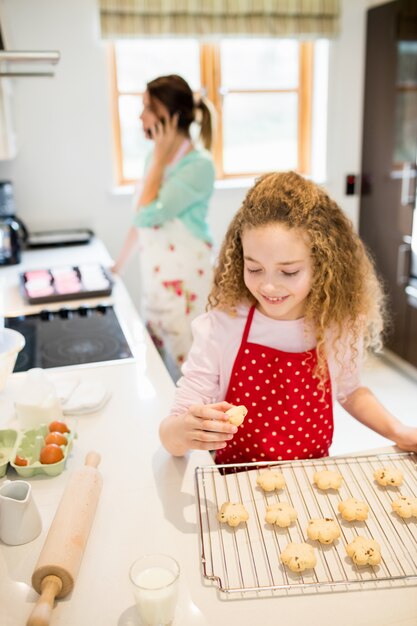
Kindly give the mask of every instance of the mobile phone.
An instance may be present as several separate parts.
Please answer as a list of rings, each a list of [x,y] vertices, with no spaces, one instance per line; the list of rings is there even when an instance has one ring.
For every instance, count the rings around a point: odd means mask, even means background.
[[[154,138],[153,133],[151,128],[149,128],[145,130],[145,133],[147,138],[152,139]],[[163,126],[161,127],[165,127],[165,119],[161,118],[158,118],[158,122]]]

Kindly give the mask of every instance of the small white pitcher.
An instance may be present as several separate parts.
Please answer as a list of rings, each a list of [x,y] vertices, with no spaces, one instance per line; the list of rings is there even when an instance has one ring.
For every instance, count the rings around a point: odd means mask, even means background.
[[[36,538],[40,533],[42,528],[42,524],[39,512],[33,499],[32,490],[30,483],[21,480],[11,481],[7,480],[0,486],[0,540],[9,545],[19,545],[27,543]]]

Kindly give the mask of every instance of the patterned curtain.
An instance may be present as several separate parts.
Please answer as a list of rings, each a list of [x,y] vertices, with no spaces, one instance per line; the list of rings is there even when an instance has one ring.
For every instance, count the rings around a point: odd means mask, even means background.
[[[246,36],[315,37],[335,37],[338,33],[338,25],[340,10],[340,0],[99,0],[100,10],[101,33],[104,38],[123,38],[141,36],[180,36],[184,37],[225,36]]]

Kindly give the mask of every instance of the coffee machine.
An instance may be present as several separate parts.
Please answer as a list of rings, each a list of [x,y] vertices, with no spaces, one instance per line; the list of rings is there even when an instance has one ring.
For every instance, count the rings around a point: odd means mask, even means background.
[[[11,181],[0,181],[0,266],[19,264],[21,259],[21,250],[27,238],[27,229],[21,220],[16,217],[14,200],[13,187]]]

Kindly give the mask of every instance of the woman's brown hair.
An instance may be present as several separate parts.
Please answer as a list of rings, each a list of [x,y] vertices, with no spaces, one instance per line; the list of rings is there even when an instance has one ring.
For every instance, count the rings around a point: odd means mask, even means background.
[[[201,127],[200,135],[204,146],[207,150],[211,150],[213,130],[213,118],[214,112],[213,107],[209,101],[201,96],[195,103],[193,91],[187,82],[179,75],[172,74],[172,75],[161,76],[147,83],[147,88],[151,101],[155,99],[162,103],[168,110],[170,117],[178,112],[178,129],[188,135],[190,126],[196,119],[198,109],[201,113],[199,122]]]
[[[306,237],[311,249],[313,265],[313,278],[311,290],[306,300],[305,319],[306,327],[313,328],[317,339],[318,373],[322,382],[326,376],[326,335],[331,330],[337,358],[342,359],[340,339],[349,334],[353,360],[359,342],[363,339],[365,348],[380,349],[383,324],[384,296],[371,259],[350,221],[336,203],[317,185],[294,172],[268,173],[260,178],[249,191],[241,207],[235,215],[230,224],[220,251],[214,274],[213,286],[210,293],[208,308],[220,308],[232,312],[237,303],[244,301],[254,305],[255,300],[245,285],[242,240],[243,231],[279,223],[290,229],[296,229]]]

